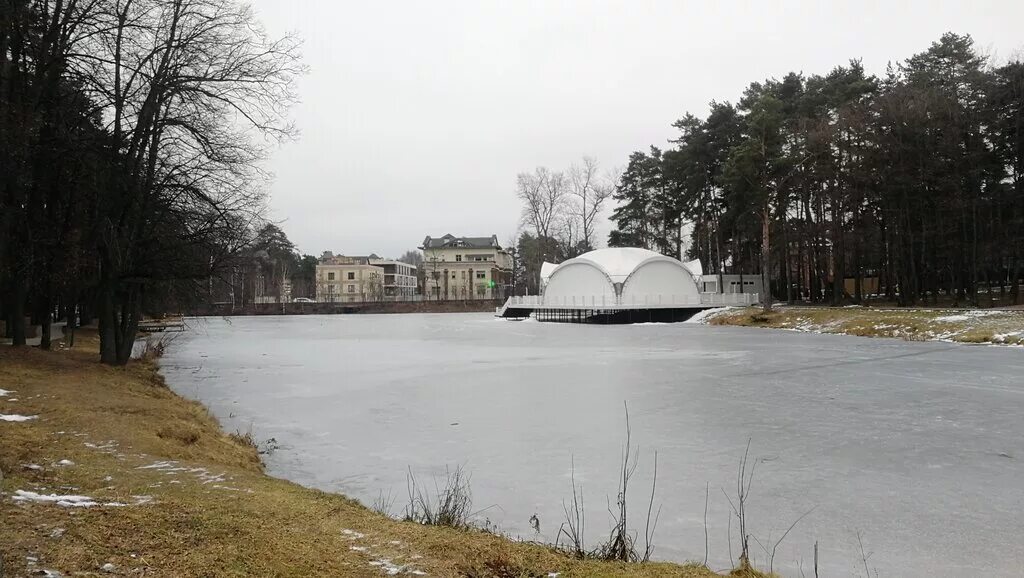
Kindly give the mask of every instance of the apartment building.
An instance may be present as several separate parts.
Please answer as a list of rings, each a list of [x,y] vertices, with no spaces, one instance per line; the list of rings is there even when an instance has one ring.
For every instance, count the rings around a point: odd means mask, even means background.
[[[450,234],[435,238],[427,236],[419,248],[423,251],[424,295],[431,299],[504,299],[511,281],[511,257],[499,244],[495,235],[488,237],[457,237]]]
[[[404,262],[377,258],[371,258],[368,263],[383,269],[383,288],[385,297],[396,300],[409,299],[417,295],[417,267]]]
[[[371,263],[380,259],[375,254],[367,257],[329,256],[322,259],[316,268],[316,301],[321,302],[362,302],[383,300],[385,268]]]

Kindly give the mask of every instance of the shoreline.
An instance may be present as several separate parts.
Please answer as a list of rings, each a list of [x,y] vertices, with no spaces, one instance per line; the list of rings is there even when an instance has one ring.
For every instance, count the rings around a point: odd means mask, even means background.
[[[968,344],[983,344],[1013,347],[1024,347],[1024,311],[1011,309],[985,309],[919,308],[915,309],[881,308],[857,306],[839,307],[779,306],[767,313],[756,307],[724,309],[708,315],[702,322],[711,325],[754,327],[814,333],[840,334],[876,338],[896,338],[908,341],[937,341]]]
[[[0,554],[6,575],[74,575],[81,572],[191,576],[207,575],[358,576],[408,575],[492,577],[523,576],[622,576],[704,578],[723,576],[700,565],[661,562],[627,563],[577,559],[549,545],[514,540],[476,528],[460,529],[401,521],[382,515],[344,495],[314,490],[265,474],[255,441],[240,432],[226,433],[205,407],[168,389],[153,360],[136,361],[123,368],[106,367],[95,361],[95,336],[81,330],[74,350],[45,352],[29,348],[0,348],[0,413],[25,416],[23,421],[0,423],[4,444],[0,444],[0,496],[5,514],[0,540],[6,547]],[[753,577],[767,575],[748,570],[733,575]]]

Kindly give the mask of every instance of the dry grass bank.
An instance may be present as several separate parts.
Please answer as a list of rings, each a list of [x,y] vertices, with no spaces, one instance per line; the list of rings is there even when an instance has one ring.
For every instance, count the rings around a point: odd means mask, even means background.
[[[733,325],[843,334],[871,337],[887,337],[918,341],[939,340],[968,343],[988,343],[1008,345],[1024,345],[1024,311],[982,310],[888,309],[861,307],[828,308],[796,307],[781,307],[770,313],[763,313],[760,308],[729,309],[708,318],[707,322],[716,325]]]
[[[0,347],[0,388],[10,392],[0,398],[0,414],[38,416],[25,422],[0,421],[0,521],[0,556],[3,576],[43,575],[42,569],[73,575],[224,576],[380,576],[389,573],[484,577],[544,577],[557,571],[560,577],[630,576],[708,578],[718,575],[699,565],[623,564],[575,560],[546,546],[516,542],[481,531],[431,527],[392,520],[340,495],[327,494],[264,475],[255,447],[223,432],[203,406],[174,395],[164,385],[153,364],[141,361],[126,368],[105,367],[96,362],[95,339],[81,335],[74,352],[54,352]],[[64,506],[23,492],[64,497]],[[92,506],[69,505],[75,499],[95,502]]]

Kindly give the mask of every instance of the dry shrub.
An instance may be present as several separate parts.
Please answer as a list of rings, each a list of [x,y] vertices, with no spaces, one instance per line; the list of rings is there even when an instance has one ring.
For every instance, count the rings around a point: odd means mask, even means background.
[[[236,444],[259,451],[259,445],[250,430],[244,433],[237,430],[233,433],[229,434],[229,436]]]
[[[193,425],[181,423],[169,424],[162,427],[156,432],[159,438],[176,441],[186,446],[196,444],[202,436],[201,430]]]
[[[771,323],[777,320],[781,316],[777,313],[769,313],[761,312],[759,313],[755,313],[750,315],[750,321],[755,324],[766,324]]]
[[[503,557],[496,557],[462,571],[463,575],[467,578],[543,578],[551,575],[546,573],[541,573],[524,567]]]
[[[409,499],[403,515],[404,520],[435,526],[444,526],[462,529],[470,527],[472,500],[469,475],[460,466],[453,470],[447,470],[443,487],[434,479],[435,492],[433,496],[419,484],[410,468],[407,478],[407,487]]]

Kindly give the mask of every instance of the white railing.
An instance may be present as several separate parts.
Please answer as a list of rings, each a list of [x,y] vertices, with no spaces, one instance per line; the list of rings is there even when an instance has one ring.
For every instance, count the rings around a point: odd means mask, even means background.
[[[744,306],[759,303],[759,295],[755,293],[730,293],[726,294],[710,293],[703,293],[696,297],[689,295],[645,295],[641,297],[631,296],[624,299],[606,295],[552,296],[514,296],[507,299],[504,308],[515,307],[555,307],[578,308],[604,308],[608,307],[619,308],[624,307],[633,308],[725,306]]]

